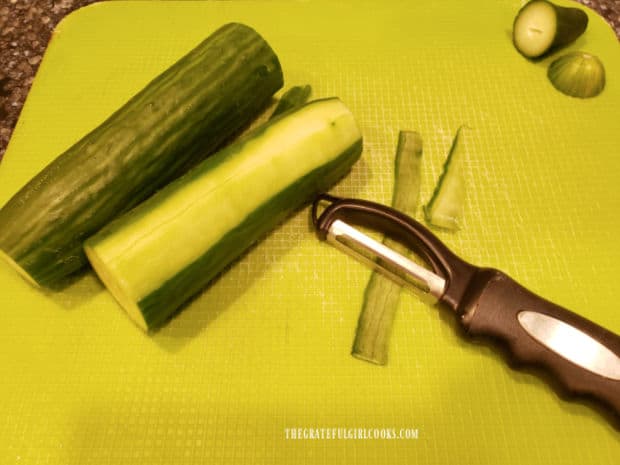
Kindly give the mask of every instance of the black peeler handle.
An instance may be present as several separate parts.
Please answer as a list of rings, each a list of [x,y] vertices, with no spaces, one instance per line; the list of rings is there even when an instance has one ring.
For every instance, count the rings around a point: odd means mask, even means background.
[[[531,292],[499,270],[476,267],[462,260],[452,252],[429,230],[413,219],[387,206],[359,199],[345,199],[324,195],[315,200],[312,213],[319,237],[325,240],[334,221],[341,220],[351,225],[368,227],[384,233],[404,244],[423,258],[435,273],[446,280],[446,286],[439,300],[441,304],[455,312],[459,321],[469,335],[489,337],[503,342],[510,352],[511,359],[518,364],[542,367],[553,376],[563,390],[570,395],[589,397],[602,402],[620,419],[620,336]],[[330,202],[321,215],[316,214],[320,201]]]
[[[466,297],[457,310],[462,324],[470,335],[495,338],[506,344],[513,362],[519,365],[530,365],[543,368],[552,374],[564,392],[574,396],[589,397],[604,403],[620,418],[620,337],[612,332],[579,315],[549,301],[531,292],[503,273],[492,269],[480,269],[469,285]]]

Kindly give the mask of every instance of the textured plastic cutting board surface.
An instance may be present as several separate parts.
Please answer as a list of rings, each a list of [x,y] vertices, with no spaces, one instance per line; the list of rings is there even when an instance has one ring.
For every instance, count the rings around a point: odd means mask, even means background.
[[[387,368],[379,368],[351,358],[349,353],[368,270],[336,250],[318,242],[309,227],[307,208],[288,221],[241,259],[162,330],[148,337],[135,327],[91,273],[60,294],[43,294],[30,287],[3,264],[0,268],[0,463],[39,464],[323,463],[612,464],[620,457],[620,436],[602,416],[584,404],[561,400],[546,383],[525,372],[512,370],[494,350],[459,337],[451,318],[407,295],[401,300]],[[368,3],[113,2],[95,5],[74,13],[58,26],[0,169],[1,204],[46,163],[98,123],[167,66],[226,21],[243,21],[260,31],[280,55],[287,85],[311,83],[316,97],[338,95],[352,108],[366,137],[363,156],[350,175],[334,189],[334,193],[390,202],[393,154],[399,129],[418,129],[424,140],[422,199],[428,199],[457,126],[467,123],[466,143],[468,188],[464,226],[460,233],[439,235],[460,255],[477,264],[499,267],[533,290],[620,333],[617,275],[620,271],[620,152],[620,47],[610,28],[591,12],[588,32],[571,47],[598,54],[607,67],[608,85],[600,97],[583,102],[557,93],[545,78],[547,61],[529,64],[511,47],[510,29],[519,1]],[[286,440],[286,428],[333,428],[417,428],[418,439]]]

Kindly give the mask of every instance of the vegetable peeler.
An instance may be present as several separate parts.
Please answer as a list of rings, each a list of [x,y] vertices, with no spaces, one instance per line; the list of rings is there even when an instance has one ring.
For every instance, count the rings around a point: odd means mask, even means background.
[[[461,259],[444,245],[435,235],[414,219],[390,207],[365,200],[341,198],[323,194],[314,201],[312,208],[312,219],[319,237],[423,296],[454,313],[467,334],[500,340],[506,345],[512,358],[517,364],[541,367],[554,376],[567,394],[598,399],[620,419],[620,336],[531,292],[499,270],[474,266]],[[358,227],[366,228],[388,235],[420,256],[428,267],[421,265],[386,246],[363,232]],[[328,204],[319,216],[319,206],[322,202]]]

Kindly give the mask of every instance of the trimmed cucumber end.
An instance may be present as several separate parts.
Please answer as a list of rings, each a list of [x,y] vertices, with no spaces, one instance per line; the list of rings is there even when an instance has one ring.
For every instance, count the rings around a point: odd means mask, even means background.
[[[561,7],[547,0],[532,0],[519,10],[513,24],[513,43],[515,47],[523,56],[533,59],[541,57],[573,42],[585,32],[588,24],[588,15],[579,8]]]
[[[547,75],[549,80],[556,89],[561,92],[572,97],[581,98],[589,98],[594,97],[601,93],[605,86],[605,70],[601,61],[595,56],[591,54],[583,52],[574,52],[561,56],[550,64]]]
[[[8,265],[12,268],[24,279],[31,285],[37,288],[41,288],[40,284],[36,282],[28,272],[23,268],[10,256],[4,252],[5,251],[0,250],[0,259],[4,260]]]
[[[139,307],[126,289],[124,289],[123,284],[114,274],[109,272],[108,267],[101,258],[97,252],[96,247],[87,242],[84,247],[84,250],[88,259],[94,270],[99,278],[117,301],[135,323],[139,327],[146,332],[150,329]]]
[[[528,58],[536,58],[541,56],[551,48],[557,31],[557,20],[555,8],[549,3],[545,1],[534,0],[523,7],[516,16],[513,26],[513,43],[516,49],[524,56]]]

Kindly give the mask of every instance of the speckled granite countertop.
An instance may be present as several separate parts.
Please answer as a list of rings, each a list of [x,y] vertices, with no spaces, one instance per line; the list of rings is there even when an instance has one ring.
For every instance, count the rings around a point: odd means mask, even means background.
[[[97,0],[0,0],[0,159],[4,153],[24,102],[54,27],[65,15],[78,8],[95,2]],[[599,12],[612,26],[620,39],[620,0],[579,0],[579,2]]]

